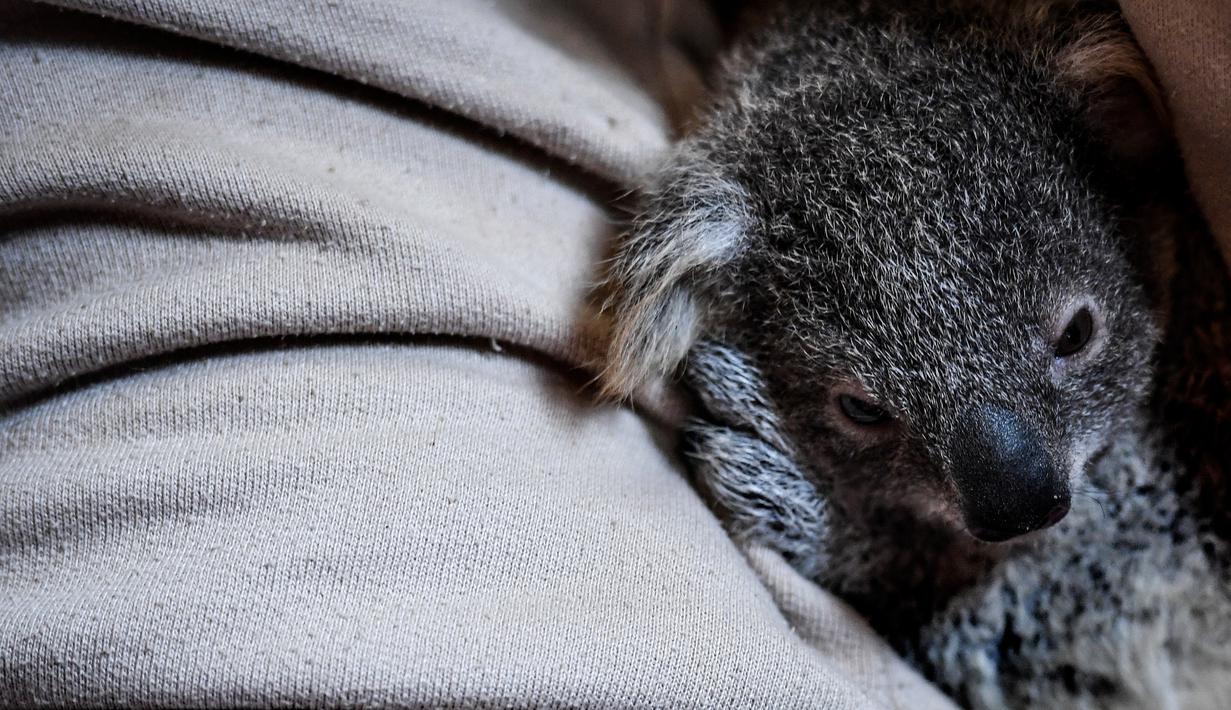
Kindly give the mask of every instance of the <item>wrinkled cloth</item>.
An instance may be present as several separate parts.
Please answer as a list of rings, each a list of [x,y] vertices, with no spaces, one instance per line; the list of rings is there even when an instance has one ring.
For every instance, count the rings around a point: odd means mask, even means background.
[[[1165,2],[1154,0],[1120,0],[1126,19],[1157,73],[1194,194],[1222,251],[1227,267],[1231,269],[1231,4],[1223,0],[1188,0]]]
[[[0,7],[0,706],[246,706],[948,708],[948,702],[906,667],[848,610],[763,550],[739,550],[691,487],[676,456],[670,406],[647,400],[635,408],[595,404],[586,385],[604,337],[589,294],[620,215],[614,203],[669,145],[676,110],[700,85],[692,60],[714,50],[717,35],[704,5],[686,2],[425,1],[77,0],[60,8],[18,1]]]

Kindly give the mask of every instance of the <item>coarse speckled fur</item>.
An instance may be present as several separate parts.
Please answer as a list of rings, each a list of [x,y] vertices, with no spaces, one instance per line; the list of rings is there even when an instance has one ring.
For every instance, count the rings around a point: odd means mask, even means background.
[[[795,461],[796,451],[778,431],[778,419],[762,395],[764,383],[754,364],[729,347],[703,342],[694,348],[687,374],[708,415],[688,425],[686,453],[701,483],[724,512],[733,535],[771,545],[804,574],[853,601],[909,660],[965,706],[976,708],[1231,708],[1231,590],[1227,573],[1231,552],[1202,511],[1194,478],[1177,457],[1165,431],[1144,412],[1136,424],[1119,431],[1088,467],[1085,487],[1068,516],[1057,526],[1006,545],[986,545],[900,520],[889,526],[855,527],[834,519],[822,491]],[[960,585],[945,581],[945,572],[954,568],[979,571]]]
[[[734,533],[774,545],[800,570],[847,599],[932,678],[969,707],[1231,707],[1231,613],[1227,545],[1205,482],[1226,488],[1222,455],[1195,457],[1186,431],[1221,431],[1226,379],[1204,378],[1178,407],[1168,397],[1197,381],[1181,374],[1227,338],[1225,272],[1205,268],[1217,285],[1194,298],[1172,268],[1175,252],[1208,265],[1211,254],[1189,244],[1200,227],[1192,217],[1151,76],[1113,7],[1101,2],[1026,0],[783,3],[760,30],[738,43],[725,64],[715,103],[646,189],[643,213],[611,266],[615,331],[607,379],[608,391],[627,392],[654,374],[672,373],[692,350],[688,375],[709,416],[689,427],[689,457]],[[1042,437],[1052,467],[1064,472],[1074,496],[1071,513],[1058,526],[1000,545],[977,542],[965,530],[951,452],[964,435],[962,412],[987,402],[1011,411]],[[1085,350],[1069,359],[1054,356],[1056,334],[1080,306],[1095,313],[1096,336]],[[835,403],[842,393],[873,401],[893,417],[872,429],[852,426]],[[1196,302],[1204,317],[1157,350],[1166,322]]]

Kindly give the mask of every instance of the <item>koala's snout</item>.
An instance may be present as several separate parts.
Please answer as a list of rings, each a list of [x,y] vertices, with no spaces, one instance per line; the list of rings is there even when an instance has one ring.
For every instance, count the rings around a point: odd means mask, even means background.
[[[1067,478],[1053,468],[1044,442],[1037,432],[1010,410],[987,405],[969,408],[960,418],[950,448],[953,478],[959,493],[961,508],[969,531],[977,538],[991,542],[999,542],[1055,524],[1067,514],[1070,504],[1070,493]]]

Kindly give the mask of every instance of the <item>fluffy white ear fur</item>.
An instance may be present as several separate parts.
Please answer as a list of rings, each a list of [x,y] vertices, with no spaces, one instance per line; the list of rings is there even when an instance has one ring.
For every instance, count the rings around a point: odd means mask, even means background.
[[[674,374],[701,333],[708,308],[709,288],[717,272],[738,253],[747,225],[745,193],[739,186],[720,177],[718,170],[684,148],[679,151],[659,184],[647,194],[645,214],[636,221],[613,261],[607,278],[612,294],[607,303],[614,324],[603,381],[603,390],[608,396],[626,397],[654,377]]]

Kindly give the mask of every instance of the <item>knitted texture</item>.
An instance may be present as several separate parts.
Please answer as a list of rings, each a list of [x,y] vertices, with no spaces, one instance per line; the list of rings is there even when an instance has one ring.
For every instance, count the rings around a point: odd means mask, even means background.
[[[1156,0],[1121,0],[1121,5],[1138,41],[1149,56],[1162,84],[1194,193],[1222,249],[1223,256],[1231,267],[1231,200],[1227,197],[1231,182],[1231,5],[1221,0],[1185,0],[1181,2],[1160,2]]]

